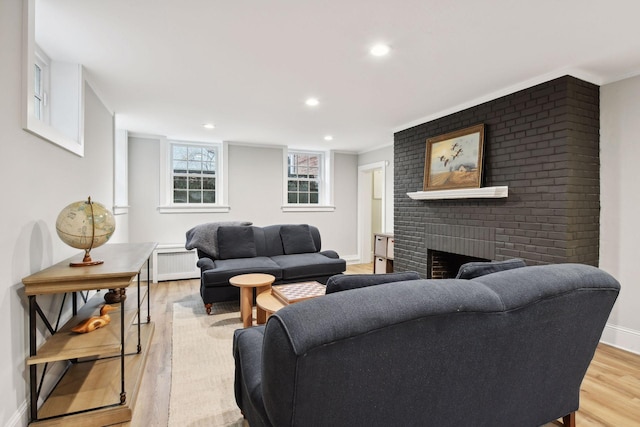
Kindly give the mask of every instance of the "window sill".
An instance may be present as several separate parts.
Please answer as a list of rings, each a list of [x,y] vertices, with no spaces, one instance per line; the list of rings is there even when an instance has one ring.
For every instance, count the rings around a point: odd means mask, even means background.
[[[189,213],[226,213],[230,211],[230,206],[217,205],[215,206],[190,206],[186,205],[182,206],[178,205],[168,205],[166,206],[159,206],[158,209],[159,213],[164,214]]]
[[[283,205],[281,208],[283,212],[331,212],[335,211],[335,206],[321,205]]]

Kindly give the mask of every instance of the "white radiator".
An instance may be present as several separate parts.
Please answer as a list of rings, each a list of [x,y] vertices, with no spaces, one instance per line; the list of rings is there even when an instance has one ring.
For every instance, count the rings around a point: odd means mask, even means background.
[[[195,250],[185,250],[184,245],[176,244],[166,244],[157,246],[153,253],[152,260],[152,273],[153,283],[160,281],[176,280],[196,278],[200,278],[200,271],[196,265],[198,258]]]

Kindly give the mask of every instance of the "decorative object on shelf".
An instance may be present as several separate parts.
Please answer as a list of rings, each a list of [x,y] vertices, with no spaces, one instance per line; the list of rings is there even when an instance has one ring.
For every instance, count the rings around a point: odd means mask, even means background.
[[[107,304],[106,304],[101,307],[100,312],[100,316],[94,316],[87,319],[81,322],[70,330],[74,332],[79,333],[86,333],[91,332],[97,329],[105,326],[110,323],[111,319],[108,313],[115,310],[115,308]]]
[[[459,188],[481,188],[482,178],[484,135],[485,131],[483,123],[474,126],[435,137],[427,139],[424,174],[423,191]]]
[[[119,303],[126,299],[126,288],[120,288],[118,289],[110,289],[106,294],[105,292],[104,298],[105,302],[111,304],[115,303]]]
[[[102,264],[103,260],[92,260],[90,254],[91,250],[104,244],[108,241],[115,231],[115,219],[112,213],[103,205],[92,201],[90,196],[87,201],[80,201],[72,203],[65,207],[60,213],[56,221],[56,231],[61,240],[72,247],[85,250],[85,254],[82,262],[73,262],[69,264],[74,267],[81,266],[88,266]]]

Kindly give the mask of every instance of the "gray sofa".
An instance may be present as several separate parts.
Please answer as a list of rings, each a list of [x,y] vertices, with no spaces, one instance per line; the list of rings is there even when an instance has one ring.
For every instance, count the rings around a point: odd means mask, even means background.
[[[262,227],[251,226],[247,223],[210,223],[195,227],[187,232],[186,249],[197,249],[199,259],[197,265],[201,271],[201,282],[200,293],[208,314],[214,302],[239,299],[239,288],[229,285],[229,279],[235,275],[253,273],[266,273],[275,276],[275,284],[315,280],[324,284],[329,277],[344,272],[346,268],[346,262],[333,250],[321,250],[321,239],[319,231],[315,226],[305,224],[289,225],[273,225]]]
[[[270,317],[266,325],[235,331],[233,351],[236,363],[235,400],[251,426],[472,426],[539,426],[559,418],[570,424],[575,421],[581,383],[592,358],[619,290],[618,281],[595,267],[573,264],[515,268],[486,275],[468,274],[473,279],[411,280],[370,286],[370,278],[343,276],[338,279],[341,291],[285,307]],[[345,290],[350,282],[357,289]]]

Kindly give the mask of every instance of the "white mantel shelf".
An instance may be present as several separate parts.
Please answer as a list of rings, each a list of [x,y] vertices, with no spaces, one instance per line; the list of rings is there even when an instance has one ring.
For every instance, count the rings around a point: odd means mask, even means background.
[[[406,193],[410,198],[416,200],[431,200],[454,199],[487,198],[504,198],[508,197],[508,186],[497,186],[493,187],[471,188],[460,189],[444,190],[420,191]]]

